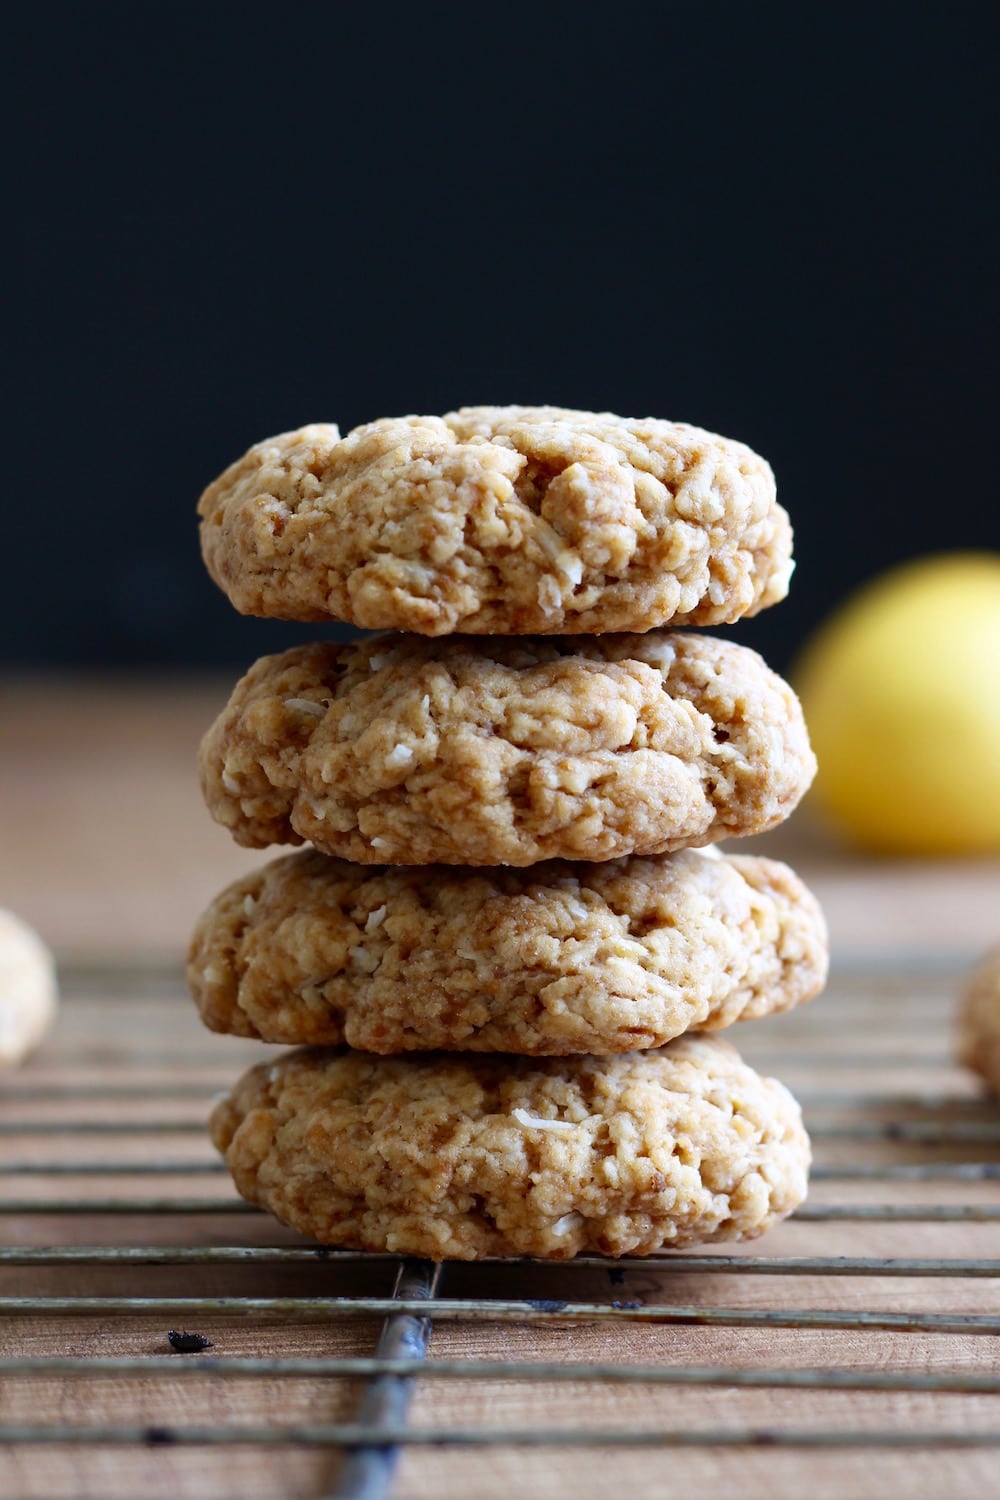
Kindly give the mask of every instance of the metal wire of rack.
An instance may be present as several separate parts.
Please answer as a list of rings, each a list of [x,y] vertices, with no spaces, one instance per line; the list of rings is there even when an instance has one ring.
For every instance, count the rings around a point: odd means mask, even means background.
[[[989,1340],[1000,1334],[1000,1259],[984,1253],[1000,1214],[1000,1114],[950,1062],[948,1028],[958,964],[907,974],[898,961],[843,966],[819,1005],[738,1038],[747,1060],[778,1072],[802,1098],[816,1151],[813,1198],[760,1248],[665,1254],[640,1261],[494,1262],[450,1266],[310,1247],[234,1196],[203,1135],[208,1098],[262,1049],[202,1035],[180,999],[176,972],[101,966],[66,970],[63,1022],[53,1044],[0,1096],[0,1330],[0,1440],[10,1452],[249,1449],[336,1453],[337,1472],[311,1474],[312,1493],[369,1500],[391,1493],[399,1455],[469,1449],[485,1456],[535,1450],[685,1450],[875,1454],[919,1449],[953,1457],[1000,1448],[1000,1376]],[[171,1392],[225,1390],[223,1418],[161,1418],[152,1399],[137,1418],[119,1419],[101,1390],[162,1381]],[[629,1390],[720,1394],[703,1419],[619,1420],[613,1394]],[[298,1381],[315,1394],[345,1381],[353,1395],[348,1414],[320,1421],[281,1400]],[[306,1353],[223,1352],[226,1329],[261,1329],[266,1348],[282,1348],[292,1330],[321,1340]],[[145,1331],[171,1322],[208,1328],[218,1349],[178,1356]],[[742,1408],[754,1391],[808,1399],[808,1423]],[[433,1392],[478,1387],[499,1403],[465,1420],[453,1401],[438,1409]],[[55,1420],[43,1393],[85,1388],[86,1420]],[[354,1327],[379,1330],[367,1352],[331,1353],[321,1339]],[[687,1329],[701,1342],[639,1358],[634,1340]],[[560,1386],[588,1391],[587,1420],[571,1421],[549,1407]],[[96,1352],[92,1333],[114,1326],[142,1335],[134,1351]],[[908,1422],[877,1402],[951,1401],[945,1421],[928,1408]],[[853,1358],[811,1358],[831,1335],[851,1338]],[[854,1406],[823,1421],[824,1402],[870,1395],[871,1411]],[[89,1330],[84,1352],[58,1345],[62,1325]],[[255,1387],[271,1392],[266,1411],[239,1395]],[[219,1278],[250,1277],[250,1289],[219,1291]],[[452,1354],[431,1355],[432,1340],[447,1331]],[[582,1338],[583,1357],[565,1357],[566,1338]],[[907,1337],[921,1341],[918,1361],[898,1344]],[[597,1392],[614,1421],[594,1420]],[[504,1419],[509,1406],[537,1421]],[[805,1235],[809,1253],[786,1252]]]

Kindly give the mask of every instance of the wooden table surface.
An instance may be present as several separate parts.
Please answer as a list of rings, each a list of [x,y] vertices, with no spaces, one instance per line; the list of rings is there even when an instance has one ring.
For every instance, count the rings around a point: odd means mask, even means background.
[[[739,1029],[738,1044],[750,1061],[780,1075],[802,1098],[817,1154],[808,1208],[756,1244],[713,1250],[715,1270],[684,1256],[608,1268],[512,1265],[446,1268],[435,1301],[430,1359],[499,1359],[681,1371],[681,1384],[503,1377],[419,1380],[409,1418],[411,1428],[576,1428],[658,1433],[657,1447],[411,1446],[402,1451],[393,1497],[602,1496],[611,1484],[633,1495],[978,1497],[995,1492],[1000,1425],[997,1337],[1000,1327],[1000,1114],[950,1058],[954,1000],[972,956],[1000,938],[1000,862],[873,862],[834,846],[801,814],[760,846],[794,863],[826,905],[836,968],[827,996],[796,1014]],[[393,1265],[376,1259],[137,1265],[107,1259],[127,1246],[191,1251],[243,1246],[289,1253],[305,1244],[260,1214],[242,1213],[202,1131],[209,1096],[263,1050],[201,1032],[175,973],[194,916],[225,881],[268,856],[236,850],[201,808],[192,765],[197,738],[226,696],[225,683],[132,684],[9,682],[0,691],[0,903],[20,911],[68,959],[66,1000],[51,1040],[0,1092],[0,1293],[2,1304],[0,1359],[130,1356],[145,1362],[168,1353],[163,1309],[51,1306],[46,1298],[389,1296]],[[179,1358],[165,1373],[8,1372],[0,1382],[0,1426],[137,1424],[146,1442],[15,1444],[0,1468],[0,1496],[309,1496],[335,1493],[344,1473],[330,1447],[191,1447],[176,1439],[192,1426],[326,1424],[356,1420],[365,1385],[356,1378],[302,1374],[237,1378],[201,1373]],[[349,1317],[202,1309],[197,1318],[223,1358],[370,1356],[381,1320],[355,1305]],[[581,1312],[534,1306],[501,1320],[497,1300],[527,1297],[582,1304]],[[663,1434],[709,1429],[718,1440],[667,1448]],[[794,1371],[833,1370],[825,1385],[793,1385]],[[880,1372],[887,1389],[852,1389],[864,1371]],[[694,1383],[691,1367],[712,1367],[710,1384]],[[52,1246],[57,1265],[25,1263]],[[742,1384],[781,1371],[785,1384]],[[468,1314],[455,1315],[457,1298],[476,1298]],[[94,1247],[70,1264],[66,1250]]]

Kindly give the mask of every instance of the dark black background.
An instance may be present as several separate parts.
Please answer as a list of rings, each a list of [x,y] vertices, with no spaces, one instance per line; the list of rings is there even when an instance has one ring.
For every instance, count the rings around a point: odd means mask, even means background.
[[[17,175],[11,231],[23,251],[15,428],[6,449],[1,649],[8,664],[144,666],[243,666],[263,650],[318,631],[239,619],[201,570],[193,514],[199,489],[255,439],[315,419],[351,426],[379,415],[488,402],[547,402],[685,419],[742,438],[770,458],[797,530],[799,566],[789,603],[739,630],[783,666],[799,640],[848,588],[894,560],[933,549],[1000,545],[996,472],[997,67],[990,5],[631,4],[380,8],[321,4],[39,4],[5,13]]]

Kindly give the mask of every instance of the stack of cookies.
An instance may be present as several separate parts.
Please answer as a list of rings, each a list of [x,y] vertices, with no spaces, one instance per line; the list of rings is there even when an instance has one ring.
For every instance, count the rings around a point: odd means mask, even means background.
[[[201,781],[210,812],[243,845],[310,844],[230,886],[200,919],[190,950],[189,986],[212,1030],[306,1047],[252,1069],[215,1110],[210,1128],[242,1194],[324,1244],[429,1256],[644,1254],[666,1247],[755,1236],[805,1195],[810,1150],[796,1102],[778,1082],[758,1076],[716,1032],[734,1022],[788,1009],[817,993],[826,977],[825,929],[815,901],[790,869],[767,858],[719,855],[716,842],[769,829],[790,814],[815,769],[797,698],[752,650],[679,627],[727,624],[784,598],[791,572],[791,532],[768,466],[745,446],[685,425],[547,408],[503,407],[373,422],[347,435],[319,424],[259,444],[208,488],[201,501],[203,552],[211,574],[241,612],[307,621],[344,621],[389,633],[342,644],[316,643],[256,662],[201,745]]]

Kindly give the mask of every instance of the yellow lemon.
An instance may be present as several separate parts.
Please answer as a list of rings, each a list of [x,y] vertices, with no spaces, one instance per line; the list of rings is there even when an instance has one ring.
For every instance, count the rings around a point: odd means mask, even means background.
[[[901,566],[875,579],[833,613],[809,644],[793,674],[819,762],[814,794],[817,805],[868,849],[890,853],[958,854],[1000,851],[1000,553],[936,554]]]

